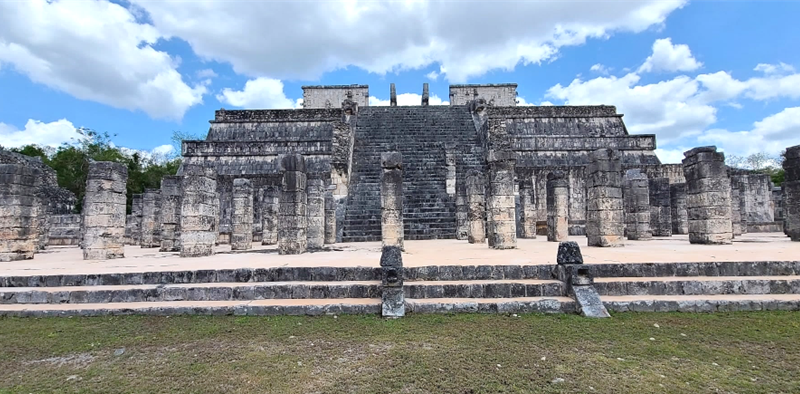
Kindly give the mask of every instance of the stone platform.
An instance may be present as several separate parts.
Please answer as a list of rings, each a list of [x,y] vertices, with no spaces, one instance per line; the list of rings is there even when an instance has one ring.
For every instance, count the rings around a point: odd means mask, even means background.
[[[126,246],[124,259],[84,261],[78,247],[51,247],[31,260],[0,264],[0,315],[43,316],[126,314],[234,314],[257,315],[292,314],[379,313],[381,300],[380,242],[336,244],[324,251],[294,255],[279,255],[276,248],[254,243],[252,251],[230,251],[230,246],[219,246],[214,256],[181,259],[177,253]],[[625,241],[625,248],[598,248],[586,246],[586,237],[573,237],[581,246],[586,268],[603,303],[611,311],[696,311],[772,309],[800,309],[800,245],[777,233],[758,233],[737,237],[731,245],[690,245],[685,234],[645,241]],[[555,276],[557,243],[539,239],[520,239],[516,250],[491,250],[485,245],[453,240],[407,241],[403,256],[407,312],[554,312],[571,313],[578,310],[566,284]]]

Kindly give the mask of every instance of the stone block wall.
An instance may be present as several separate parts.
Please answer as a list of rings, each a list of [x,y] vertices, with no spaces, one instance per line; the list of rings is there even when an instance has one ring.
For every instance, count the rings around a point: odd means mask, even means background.
[[[672,234],[688,234],[688,214],[686,204],[686,183],[675,183],[670,185],[670,204],[672,223]]]
[[[784,198],[784,231],[789,236],[792,241],[800,241],[800,145],[798,145],[787,148],[784,154],[784,160],[782,165],[785,172],[785,179],[782,186]]]
[[[34,167],[20,164],[0,164],[0,262],[5,262],[28,259],[32,259],[37,248],[39,236],[36,224],[37,218],[37,198],[36,194],[39,187],[42,172]]]
[[[248,250],[252,248],[252,236],[253,232],[252,228],[254,219],[253,208],[254,201],[253,196],[253,188],[251,182],[246,179],[239,178],[234,180],[233,187],[233,201],[232,228],[230,244],[232,250]]]
[[[774,222],[774,204],[772,198],[772,190],[773,186],[770,175],[764,174],[748,174],[746,180],[745,188],[741,190],[744,201],[746,220],[748,224],[763,223],[769,223]]]
[[[354,100],[360,107],[367,107],[369,104],[369,89],[368,85],[328,85],[324,86],[302,86],[303,92],[303,108],[307,109],[320,108],[339,108],[346,99]]]
[[[651,230],[653,236],[672,236],[672,229],[670,189],[669,178],[650,178],[648,181],[650,210]]]
[[[283,187],[280,202],[278,229],[278,246],[280,254],[298,254],[305,253],[307,249],[307,180],[305,158],[299,154],[290,154],[282,158],[281,163],[284,170],[283,177]]]
[[[642,173],[637,169],[626,171],[623,181],[623,189],[625,217],[626,227],[625,232],[628,239],[633,240],[646,240],[652,238],[651,223],[651,214],[649,185],[648,180],[646,175]]]
[[[487,158],[489,166],[488,173],[487,216],[488,247],[495,249],[509,249],[516,248],[517,244],[515,209],[515,161],[512,151],[490,151]]]
[[[516,89],[518,84],[510,83],[508,84],[478,84],[456,85],[450,85],[449,89],[450,105],[466,105],[471,101],[478,98],[483,98],[489,106],[516,106],[517,94]]]
[[[216,192],[216,174],[213,168],[206,168],[195,165],[185,165],[183,168],[180,188],[182,193],[180,223],[181,230],[180,257],[199,257],[212,255],[217,238],[218,205],[218,196]]]
[[[325,182],[321,179],[313,178],[308,180],[307,187],[307,247],[310,249],[320,249],[323,247],[325,238]]]
[[[124,164],[112,162],[91,162],[88,170],[82,220],[84,233],[82,243],[84,260],[98,260],[120,258],[124,258],[124,238],[125,230],[127,181],[128,175],[127,168]]]
[[[161,244],[160,218],[161,200],[161,193],[159,189],[145,189],[143,196],[142,235],[142,240],[141,247],[146,248],[160,248]]]
[[[64,214],[60,215],[52,215],[49,217],[50,225],[48,241],[50,245],[56,246],[79,245],[81,241],[81,214]]]
[[[622,168],[619,153],[611,149],[600,149],[593,152],[591,156],[592,161],[587,167],[587,219],[586,230],[589,246],[611,247],[624,246],[623,240],[625,223],[623,207],[622,182]]]
[[[182,193],[180,189],[181,180],[179,176],[166,176],[162,178],[160,193],[161,197],[160,202],[160,245],[160,251],[165,252],[175,252],[180,251],[180,220],[182,204],[181,199]]]
[[[403,165],[401,152],[387,152],[381,154],[381,170],[380,188],[381,210],[381,234],[383,247],[398,247],[401,251],[404,247],[403,199]]]
[[[688,226],[690,243],[701,244],[732,244],[731,198],[731,188],[729,171],[724,162],[724,154],[716,151],[716,147],[710,146],[691,149],[684,153],[683,165],[687,184],[687,196]]]

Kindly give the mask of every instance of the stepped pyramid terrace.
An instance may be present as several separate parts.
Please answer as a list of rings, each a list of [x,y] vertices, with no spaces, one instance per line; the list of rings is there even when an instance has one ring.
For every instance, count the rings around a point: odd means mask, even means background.
[[[428,85],[423,83],[419,106],[398,106],[393,83],[389,106],[370,106],[367,85],[304,86],[302,110],[216,110],[204,140],[182,141],[183,163],[176,176],[164,177],[160,188],[132,196],[130,213],[125,212],[127,169],[107,162],[92,163],[82,214],[70,214],[76,201],[56,188],[46,167],[0,150],[0,315],[209,314],[304,314],[377,313],[391,318],[421,312],[557,312],[609,318],[608,311],[712,311],[778,309],[800,310],[800,146],[787,148],[783,165],[787,176],[782,186],[773,185],[769,176],[726,166],[724,153],[711,146],[688,149],[681,164],[663,164],[656,155],[656,135],[630,134],[615,106],[517,106],[516,84],[450,85],[449,105],[429,105]]]

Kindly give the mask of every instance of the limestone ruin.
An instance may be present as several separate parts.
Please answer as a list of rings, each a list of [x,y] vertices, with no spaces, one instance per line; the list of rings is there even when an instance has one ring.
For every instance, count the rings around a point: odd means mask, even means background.
[[[126,201],[128,171],[126,166],[120,163],[110,162],[91,162],[89,168],[83,207],[83,240],[82,244],[84,260],[98,260],[120,258],[124,257],[124,245]]]

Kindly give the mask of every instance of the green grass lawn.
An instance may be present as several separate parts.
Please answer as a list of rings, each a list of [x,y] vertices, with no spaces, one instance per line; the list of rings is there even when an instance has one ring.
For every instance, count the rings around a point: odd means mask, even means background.
[[[376,316],[272,317],[115,317],[93,318],[0,318],[0,393],[83,392],[112,393],[200,392],[221,393],[532,393],[800,393],[800,313],[755,312],[718,314],[617,314],[610,319],[594,320],[572,315],[411,315],[399,320],[384,320]]]

